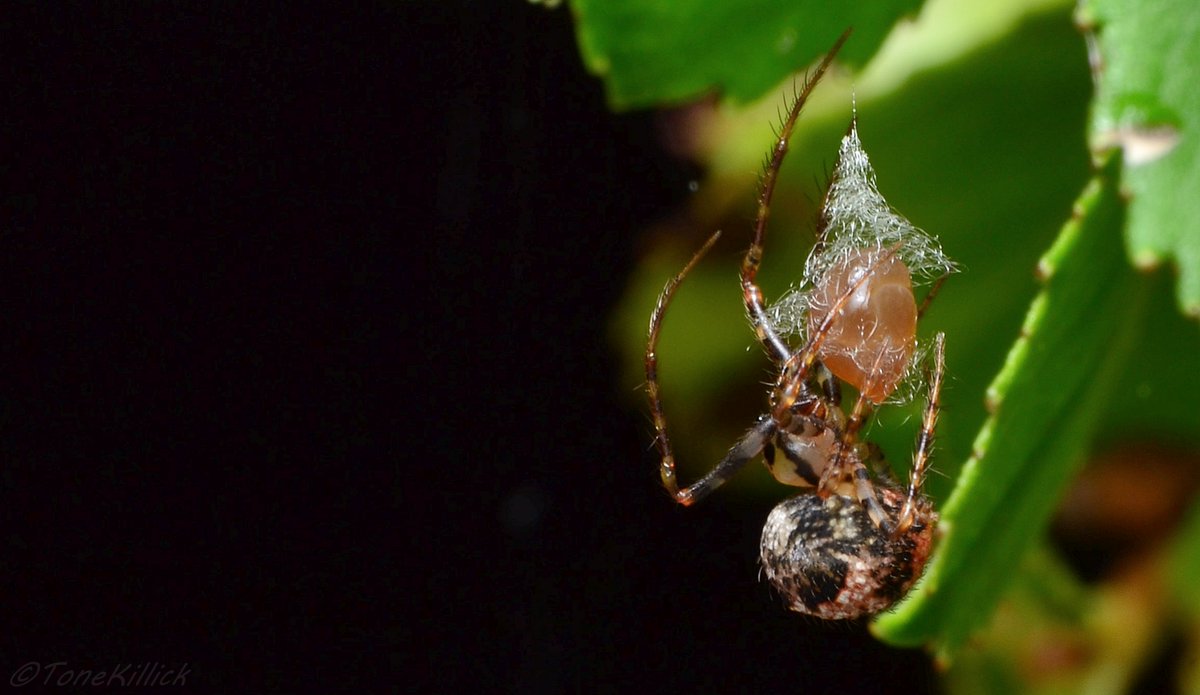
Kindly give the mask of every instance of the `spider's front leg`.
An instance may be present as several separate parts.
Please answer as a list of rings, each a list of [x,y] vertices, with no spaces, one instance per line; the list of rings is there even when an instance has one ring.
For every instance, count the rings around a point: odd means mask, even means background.
[[[661,293],[651,316],[644,362],[647,382],[647,392],[656,433],[656,444],[661,455],[660,474],[664,486],[678,503],[688,506],[702,499],[730,478],[747,463],[761,453],[776,431],[776,425],[769,416],[762,416],[758,423],[747,432],[714,469],[698,481],[680,490],[674,455],[667,431],[666,420],[661,398],[658,371],[657,345],[666,312],[678,287],[692,269],[711,248],[720,236],[720,232],[715,232],[679,273],[670,279]]]
[[[673,451],[667,431],[665,414],[662,403],[658,378],[658,360],[656,350],[666,312],[678,287],[692,269],[712,247],[722,233],[718,231],[713,234],[680,271],[667,282],[657,301],[650,319],[646,351],[644,357],[644,366],[646,377],[646,387],[652,418],[656,432],[655,443],[661,454],[660,473],[664,486],[679,502],[687,504],[680,499]]]
[[[663,469],[663,481],[666,488],[681,505],[689,506],[703,499],[714,490],[726,482],[750,461],[760,454],[776,432],[775,423],[767,416],[762,416],[757,424],[745,433],[718,464],[715,468],[696,482],[683,489],[679,489],[673,465],[668,473],[666,468]]]
[[[826,72],[849,35],[850,30],[846,30],[833,45],[811,75],[807,76],[780,129],[772,155],[763,174],[758,204],[754,237],[741,265],[741,282],[745,307],[758,340],[775,363],[782,367],[792,356],[792,351],[774,329],[766,312],[763,294],[756,282],[757,273],[762,261],[767,223],[769,218],[770,206],[779,171],[788,149],[788,142],[798,118],[812,91]]]

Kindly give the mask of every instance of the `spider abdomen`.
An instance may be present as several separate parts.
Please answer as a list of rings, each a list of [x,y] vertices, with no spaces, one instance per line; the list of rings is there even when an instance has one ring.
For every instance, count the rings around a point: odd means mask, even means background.
[[[926,502],[919,505],[916,520],[907,530],[895,537],[873,524],[860,502],[835,494],[824,499],[814,494],[804,494],[783,501],[772,510],[764,527],[760,550],[761,565],[772,584],[787,600],[791,610],[830,620],[852,619],[885,611],[902,598],[920,575],[929,556],[937,518]],[[901,491],[880,486],[880,501],[889,517],[896,519],[906,498]]]

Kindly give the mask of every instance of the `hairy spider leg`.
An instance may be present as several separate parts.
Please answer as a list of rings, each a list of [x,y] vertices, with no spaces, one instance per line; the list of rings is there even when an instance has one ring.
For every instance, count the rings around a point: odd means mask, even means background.
[[[894,535],[904,533],[914,521],[916,500],[923,486],[931,455],[940,408],[940,396],[945,368],[944,359],[945,335],[939,332],[934,337],[932,369],[927,369],[929,389],[916,449],[910,473],[907,497],[893,532]]]
[[[745,306],[757,338],[773,361],[781,365],[792,357],[792,351],[772,326],[767,315],[762,291],[756,284],[757,273],[762,261],[770,204],[783,160],[788,150],[788,142],[798,118],[813,89],[823,76],[852,31],[848,28],[837,40],[813,72],[807,76],[781,127],[770,159],[764,171],[758,205],[754,237],[741,265],[741,281]]]
[[[818,360],[814,365],[812,370],[814,379],[826,401],[835,406],[841,406],[841,386],[839,381],[833,374],[823,363]]]
[[[689,506],[702,500],[730,479],[748,463],[759,455],[777,431],[776,424],[766,415],[760,417],[756,425],[747,431],[713,469],[696,482],[681,490],[668,488],[677,502],[685,506]],[[676,483],[672,477],[672,484]]]
[[[874,442],[869,441],[863,443],[865,450],[865,461],[874,475],[887,486],[899,488],[900,484],[886,459],[880,446]]]
[[[918,322],[922,318],[934,299],[935,299],[942,286],[949,276],[951,272],[945,272],[935,280],[930,289],[924,298],[917,312],[917,316]]]
[[[842,433],[841,443],[836,452],[832,462],[826,469],[818,487],[818,494],[831,492],[833,483],[840,480],[842,476],[842,464],[846,458],[845,454],[848,450],[854,454],[850,457],[851,473],[854,482],[856,498],[864,505],[869,516],[876,527],[888,532],[892,530],[881,505],[876,497],[868,469],[854,448],[857,437],[870,413],[870,402],[865,395],[870,390],[871,384],[867,382],[860,391],[848,421]],[[875,373],[882,356],[881,352],[872,368],[871,373]]]
[[[678,484],[675,459],[667,431],[657,372],[658,361],[656,351],[666,311],[678,287],[687,275],[708,252],[722,234],[717,230],[693,256],[683,269],[669,280],[660,295],[651,316],[644,362],[647,381],[647,392],[656,433],[656,445],[661,455],[660,474],[664,486],[678,503],[688,506],[702,499],[726,481],[748,462],[760,453],[775,431],[774,421],[765,416],[739,440],[716,467],[697,482],[681,490]]]

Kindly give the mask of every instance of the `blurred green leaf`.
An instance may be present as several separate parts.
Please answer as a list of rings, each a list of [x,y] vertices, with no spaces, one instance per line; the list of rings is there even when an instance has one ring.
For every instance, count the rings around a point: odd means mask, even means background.
[[[1187,313],[1200,317],[1200,194],[1200,89],[1195,88],[1196,70],[1200,63],[1200,6],[1192,0],[1086,0],[1080,7],[1080,22],[1095,29],[1095,58],[1100,66],[1091,130],[1092,145],[1099,149],[1121,145],[1126,150],[1122,184],[1131,196],[1127,235],[1133,261],[1145,268],[1173,260],[1179,268],[1178,303]]]
[[[1036,542],[1023,559],[1002,604],[986,628],[972,637],[972,647],[961,651],[945,674],[945,691],[954,695],[1005,695],[1013,693],[1068,695],[1078,693],[1102,695],[1087,686],[1087,659],[1063,658],[1063,654],[1096,654],[1096,645],[1088,641],[1086,627],[1099,602],[1092,589],[1082,586],[1053,551],[1043,542]],[[1126,679],[1112,677],[1110,691],[1120,692]]]
[[[1200,581],[1200,504],[1194,504],[1190,513],[1172,547],[1169,558],[1168,576],[1169,584],[1175,599],[1186,610],[1190,612],[1193,620],[1200,619]]]
[[[1196,591],[1200,584],[1200,504],[1195,502],[1177,537],[1169,549],[1166,566],[1168,585],[1172,598],[1181,609],[1183,622],[1188,626],[1192,639],[1189,656],[1180,672],[1180,693],[1200,694],[1200,661],[1197,657],[1200,652],[1200,592]]]
[[[754,99],[825,52],[847,27],[854,28],[854,41],[843,49],[841,59],[850,64],[861,64],[874,53],[899,17],[916,12],[921,0],[881,0],[852,3],[826,3],[813,0],[770,2],[755,0],[572,0],[579,44],[589,70],[604,78],[610,104],[615,109],[642,108],[697,98],[715,90],[739,103]]]
[[[1200,451],[1200,411],[1195,402],[1195,394],[1200,392],[1200,324],[1181,315],[1176,308],[1174,300],[1174,274],[1160,270],[1149,278],[1152,288],[1127,374],[1108,401],[1101,422],[1099,447],[1122,443],[1116,440],[1152,441],[1183,450]]]

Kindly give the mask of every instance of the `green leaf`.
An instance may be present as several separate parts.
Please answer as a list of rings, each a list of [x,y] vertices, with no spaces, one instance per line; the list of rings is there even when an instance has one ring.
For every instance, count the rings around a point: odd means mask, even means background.
[[[988,618],[1026,551],[1039,539],[1070,476],[1083,461],[1112,388],[1120,377],[1140,328],[1137,318],[1143,310],[1148,284],[1131,270],[1122,251],[1123,203],[1115,182],[1116,164],[1111,163],[1090,182],[1077,204],[1076,213],[1038,265],[1046,284],[1029,309],[1022,332],[987,394],[992,413],[977,436],[973,455],[962,470],[956,487],[943,509],[941,543],[920,585],[895,612],[882,616],[873,626],[879,637],[896,644],[932,644],[944,661]]]
[[[1200,618],[1200,592],[1196,592],[1200,584],[1200,504],[1194,504],[1170,550],[1168,561],[1168,577],[1169,585],[1175,599],[1191,616],[1193,620]]]
[[[1100,65],[1091,131],[1092,146],[1099,150],[1121,145],[1126,153],[1121,183],[1132,199],[1129,207],[1127,237],[1132,260],[1143,268],[1174,260],[1179,270],[1177,300],[1185,312],[1200,317],[1200,101],[1200,92],[1195,85],[1195,69],[1200,63],[1200,6],[1193,0],[1086,0],[1080,7],[1080,22],[1095,29],[1095,64]]]
[[[770,2],[755,0],[572,0],[581,51],[589,71],[604,78],[609,101],[614,109],[640,108],[694,99],[715,90],[739,103],[754,99],[824,53],[847,27],[854,27],[854,40],[846,45],[839,59],[850,64],[861,64],[874,53],[899,17],[916,12],[921,0],[882,0],[854,3],[826,3],[813,0]]]

